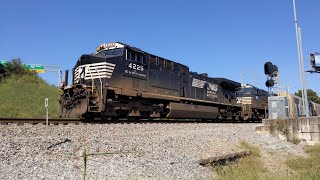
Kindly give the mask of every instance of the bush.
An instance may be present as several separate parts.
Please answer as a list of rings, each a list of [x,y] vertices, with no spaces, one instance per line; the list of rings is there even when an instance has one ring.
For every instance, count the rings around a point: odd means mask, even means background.
[[[20,58],[15,58],[5,64],[0,66],[0,81],[7,77],[9,77],[13,75],[20,76],[26,75],[35,76],[37,73],[33,71],[28,70],[26,67],[24,67]]]

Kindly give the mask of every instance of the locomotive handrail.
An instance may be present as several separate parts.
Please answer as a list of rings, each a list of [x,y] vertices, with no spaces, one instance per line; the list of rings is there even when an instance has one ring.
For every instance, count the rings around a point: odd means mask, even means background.
[[[101,101],[103,99],[103,95],[102,82],[100,75],[97,70],[98,69],[95,69],[98,74],[99,79],[100,83],[100,89]]]
[[[89,66],[88,69],[90,73],[92,82],[92,86],[91,90],[92,88],[92,94],[94,91],[94,82],[93,78],[90,67],[92,66]]]
[[[100,75],[97,70],[97,69],[94,70],[97,72],[100,83],[100,92],[101,100],[103,99],[103,95],[102,92],[103,94],[102,90],[103,92],[102,85],[102,81]],[[92,84],[94,84],[94,81],[90,67],[91,67],[93,66],[89,66],[89,69],[91,77],[93,83]],[[92,93],[93,91],[93,85],[92,86]]]

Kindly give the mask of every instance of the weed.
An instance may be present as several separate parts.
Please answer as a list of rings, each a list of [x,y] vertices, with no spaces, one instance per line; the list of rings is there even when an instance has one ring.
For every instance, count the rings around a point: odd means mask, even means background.
[[[302,141],[299,139],[295,136],[294,136],[291,141],[293,144],[298,144]]]
[[[84,148],[83,155],[84,164],[83,175],[83,180],[87,179],[86,178],[87,170],[87,161],[89,156],[104,155],[109,155],[124,154],[131,154],[135,153],[135,154],[139,152],[110,152],[94,153],[87,153],[87,148],[85,144]]]
[[[241,142],[241,147],[251,150],[251,155],[244,158],[240,159],[238,163],[234,165],[222,166],[215,167],[214,169],[217,174],[216,179],[274,179],[289,179],[300,180],[309,179],[311,180],[316,179],[320,179],[320,144],[310,147],[306,147],[305,151],[308,155],[308,157],[296,157],[290,160],[287,160],[285,164],[294,171],[289,174],[280,174],[280,172],[273,174],[269,174],[263,167],[263,163],[260,157],[261,157],[260,152],[258,148],[249,144],[245,142]]]
[[[214,168],[216,172],[219,175],[215,178],[220,179],[258,179],[265,171],[262,165],[260,158],[261,157],[260,150],[256,147],[245,142],[240,142],[240,147],[245,149],[249,149],[251,153],[250,154],[249,156],[240,159],[237,164],[226,166],[218,166]]]
[[[286,136],[287,140],[291,139],[290,138],[290,131],[289,124],[287,120],[278,119],[277,121],[276,119],[276,124],[278,132],[279,132],[283,135]]]
[[[308,155],[308,157],[298,157],[287,161],[286,163],[289,167],[297,172],[297,174],[295,176],[296,179],[320,179],[320,144],[317,144],[317,145],[305,148],[305,151]]]
[[[84,146],[83,156],[84,160],[84,167],[83,176],[83,180],[87,179],[86,178],[87,163],[87,159],[86,146]]]

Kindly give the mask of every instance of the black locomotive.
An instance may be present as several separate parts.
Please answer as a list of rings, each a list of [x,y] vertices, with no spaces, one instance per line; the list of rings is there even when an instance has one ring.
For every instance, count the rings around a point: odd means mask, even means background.
[[[77,62],[73,70],[73,83],[69,87],[67,84],[67,76],[60,101],[61,105],[61,117],[74,117],[111,119],[124,118],[134,119],[145,118],[173,118],[196,119],[238,119],[263,118],[264,114],[260,109],[254,113],[249,114],[243,112],[244,104],[237,102],[237,93],[242,87],[240,83],[224,78],[212,78],[207,76],[207,74],[200,74],[189,71],[188,67],[184,65],[146,52],[134,47],[118,42],[98,45],[95,53],[88,55],[82,55]]]

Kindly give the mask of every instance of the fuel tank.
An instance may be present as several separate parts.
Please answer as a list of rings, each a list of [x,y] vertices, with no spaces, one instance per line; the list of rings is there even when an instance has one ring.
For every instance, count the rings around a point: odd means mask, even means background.
[[[219,113],[219,109],[216,107],[214,107],[199,105],[188,104],[178,103],[171,102],[167,108],[171,111],[167,114],[167,118],[179,118],[198,119],[215,119],[218,117]]]

